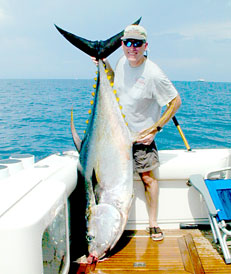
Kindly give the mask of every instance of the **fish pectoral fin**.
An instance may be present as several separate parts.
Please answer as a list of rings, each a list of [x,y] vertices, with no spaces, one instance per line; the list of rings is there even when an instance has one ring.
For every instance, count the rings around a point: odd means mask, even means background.
[[[99,197],[100,199],[99,194],[100,191],[99,190],[100,187],[98,183],[96,174],[95,169],[93,169],[92,176],[92,185],[95,198],[95,203],[98,204],[99,202]]]

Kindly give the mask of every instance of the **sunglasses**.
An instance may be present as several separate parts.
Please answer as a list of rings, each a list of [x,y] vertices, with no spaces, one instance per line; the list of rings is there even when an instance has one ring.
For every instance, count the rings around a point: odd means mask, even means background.
[[[142,46],[145,42],[144,40],[134,40],[126,39],[128,40],[124,40],[123,42],[126,47],[131,47],[133,44],[133,47],[138,48]]]

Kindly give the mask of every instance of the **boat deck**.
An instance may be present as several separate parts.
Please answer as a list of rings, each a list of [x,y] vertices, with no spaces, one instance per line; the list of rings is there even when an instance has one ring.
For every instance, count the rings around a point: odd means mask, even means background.
[[[222,253],[219,251],[219,247],[212,243],[212,235],[210,230],[186,229],[179,229],[175,230],[164,230],[165,237],[163,241],[155,242],[151,240],[145,231],[125,231],[109,258],[102,261],[98,262],[96,266],[91,266],[91,269],[86,269],[80,265],[79,270],[71,273],[119,274],[134,273],[165,273],[170,274],[193,273],[207,273],[205,274],[214,273],[231,273],[231,265],[226,265],[223,259]]]

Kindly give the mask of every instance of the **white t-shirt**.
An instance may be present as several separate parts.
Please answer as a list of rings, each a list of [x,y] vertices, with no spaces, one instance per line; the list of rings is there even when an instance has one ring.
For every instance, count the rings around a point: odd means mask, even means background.
[[[176,97],[178,93],[172,83],[155,63],[147,59],[138,67],[131,67],[126,57],[124,55],[118,62],[115,72],[114,86],[117,92],[122,107],[122,111],[125,115],[125,119],[131,131],[137,133],[155,124],[160,119],[161,107],[167,104]]]

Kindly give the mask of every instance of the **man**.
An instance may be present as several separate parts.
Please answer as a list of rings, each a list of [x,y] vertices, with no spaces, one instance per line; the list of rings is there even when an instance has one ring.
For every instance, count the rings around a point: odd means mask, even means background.
[[[149,226],[148,231],[153,240],[163,240],[163,233],[159,227],[157,221],[158,195],[158,183],[155,177],[154,169],[159,166],[158,154],[154,139],[155,136],[174,115],[182,103],[179,95],[170,81],[157,65],[148,59],[145,55],[148,46],[147,39],[147,32],[142,26],[136,25],[129,25],[125,30],[122,38],[122,46],[124,55],[117,63],[114,75],[114,87],[117,92],[125,119],[128,124],[129,129],[137,136],[133,146],[134,167],[139,174],[144,185],[149,211]],[[165,105],[167,105],[165,112],[161,116],[161,108]],[[109,63],[105,59],[106,67],[112,71]]]

